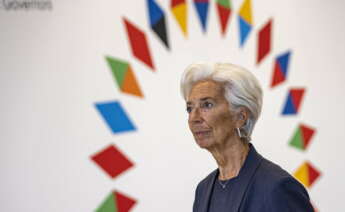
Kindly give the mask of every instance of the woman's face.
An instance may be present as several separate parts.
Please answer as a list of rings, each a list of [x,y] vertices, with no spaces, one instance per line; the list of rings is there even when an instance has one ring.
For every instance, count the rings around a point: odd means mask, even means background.
[[[209,81],[200,81],[193,86],[187,101],[187,111],[189,114],[189,120],[188,118],[189,127],[198,145],[202,148],[211,149],[215,147],[221,147],[226,144],[228,140],[235,136],[235,121],[233,116],[229,109],[229,105],[224,96],[224,92],[221,84],[211,80]]]

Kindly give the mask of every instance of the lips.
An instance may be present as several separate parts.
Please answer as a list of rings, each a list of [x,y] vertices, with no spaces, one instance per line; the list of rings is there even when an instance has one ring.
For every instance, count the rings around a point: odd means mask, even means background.
[[[199,131],[194,131],[194,133],[193,133],[196,138],[202,138],[209,137],[211,134],[211,130],[197,130]]]

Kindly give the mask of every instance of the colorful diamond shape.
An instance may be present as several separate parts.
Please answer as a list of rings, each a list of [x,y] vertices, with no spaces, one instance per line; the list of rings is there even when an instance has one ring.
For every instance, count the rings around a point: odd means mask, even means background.
[[[293,173],[294,177],[302,183],[305,187],[310,188],[321,175],[320,171],[315,168],[310,162],[305,162]]]
[[[240,9],[238,20],[239,20],[239,27],[240,47],[243,47],[244,44],[248,38],[249,35],[252,30],[253,22],[252,17],[251,0],[245,0],[242,5]]]
[[[293,88],[295,89],[290,89],[288,94],[284,108],[282,114],[285,115],[296,115],[298,112],[300,108],[301,103],[305,92],[305,89],[303,88]]]
[[[244,2],[242,4],[240,9],[239,14],[248,24],[253,25],[252,12],[251,0],[244,0]]]
[[[153,64],[151,55],[146,37],[146,35],[138,28],[130,22],[125,18],[123,18],[127,33],[127,36],[129,40],[132,52],[135,57],[148,66],[153,70],[155,69]]]
[[[188,7],[186,3],[186,0],[171,0],[171,4],[170,6],[175,19],[176,20],[185,36],[187,37],[188,32],[187,29],[187,15]]]
[[[231,5],[230,0],[217,0],[217,8],[219,19],[220,22],[222,35],[225,36],[226,31],[230,17],[232,13]]]
[[[287,77],[290,59],[291,51],[288,51],[278,56],[275,61],[274,69],[274,73],[272,79],[271,86],[272,88],[276,86],[285,81]]]
[[[168,49],[169,49],[169,43],[168,41],[165,17],[163,10],[159,6],[154,0],[147,0],[148,10],[150,25],[151,28],[156,34]]]
[[[91,159],[104,171],[112,178],[116,177],[133,166],[133,163],[122,153],[113,145],[111,145],[106,148],[95,154],[95,155],[91,156]]]
[[[222,33],[223,37],[225,35],[229,20],[232,12],[230,0],[217,0],[217,8],[219,20],[221,28]]]
[[[203,32],[206,32],[207,18],[208,16],[209,0],[194,0],[194,4],[200,21],[202,26]]]
[[[113,133],[117,133],[136,130],[136,128],[124,110],[119,101],[111,101],[110,102],[100,103],[96,103],[95,105],[97,109],[100,113],[110,129],[111,129]]]
[[[296,130],[293,137],[292,138],[289,143],[292,146],[298,149],[302,150],[306,150],[308,146],[310,143],[311,139],[315,133],[315,130],[312,128],[306,125],[302,124],[300,124]]]
[[[135,205],[136,201],[133,199],[117,191],[113,191],[103,202],[96,210],[96,212],[129,212],[131,208]]]
[[[143,97],[143,95],[137,81],[133,71],[129,63],[125,61],[115,58],[108,56],[107,55],[106,59],[111,69],[114,78],[118,85],[118,86],[122,92],[134,95],[139,97]]]
[[[257,64],[259,64],[269,53],[271,49],[271,41],[272,23],[272,19],[271,19],[259,30],[257,44],[258,45],[257,50]]]

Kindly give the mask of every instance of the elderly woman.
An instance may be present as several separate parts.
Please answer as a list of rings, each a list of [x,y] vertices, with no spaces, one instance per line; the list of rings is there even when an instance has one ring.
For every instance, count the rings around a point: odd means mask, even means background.
[[[248,71],[236,65],[219,63],[211,64],[197,63],[189,66],[183,74],[181,82],[181,91],[186,102],[186,106],[189,117],[189,127],[197,144],[210,152],[216,161],[218,168],[201,181],[197,186],[193,208],[193,212],[312,212],[313,208],[310,203],[308,194],[304,187],[288,173],[277,165],[261,156],[250,142],[253,129],[261,111],[262,101],[262,90],[256,78]]]

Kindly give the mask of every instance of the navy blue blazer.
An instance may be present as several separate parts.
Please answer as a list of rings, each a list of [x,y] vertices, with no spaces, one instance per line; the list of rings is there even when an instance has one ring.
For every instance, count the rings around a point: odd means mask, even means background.
[[[310,202],[308,194],[304,187],[288,173],[277,165],[266,159],[256,152],[254,146],[250,144],[250,149],[247,157],[237,177],[237,181],[231,188],[234,194],[227,201],[227,206],[229,212],[314,212],[313,208]],[[219,173],[218,169],[210,174],[198,184],[195,195],[195,198],[193,208],[193,212],[208,212],[214,184],[218,177]]]

